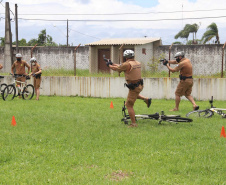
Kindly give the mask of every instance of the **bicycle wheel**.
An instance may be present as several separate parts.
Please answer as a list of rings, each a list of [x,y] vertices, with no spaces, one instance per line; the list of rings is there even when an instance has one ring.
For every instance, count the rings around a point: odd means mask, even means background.
[[[28,100],[32,99],[34,95],[34,86],[31,84],[29,84],[25,87],[24,88],[22,94],[23,99]]]
[[[3,83],[2,82],[0,89],[1,95],[3,95],[3,92],[4,90],[7,86],[7,84]]]
[[[194,118],[201,117],[208,118],[212,117],[213,113],[213,112],[208,109],[204,110],[202,110],[192,111],[186,114],[186,117]]]
[[[178,116],[166,116],[168,115],[164,116],[161,118],[163,121],[173,122],[175,123],[184,122],[192,122],[193,120],[189,118],[186,118]]]
[[[12,84],[8,85],[7,85],[3,91],[2,96],[3,100],[8,101],[9,100],[13,100],[15,96],[16,92],[16,89],[14,85]]]
[[[152,117],[151,117],[148,115],[142,114],[144,115],[135,115],[135,117],[136,121],[146,119],[157,119]],[[129,120],[130,122],[131,120],[129,115],[126,115],[125,117],[120,120],[122,121],[126,124],[128,124]]]

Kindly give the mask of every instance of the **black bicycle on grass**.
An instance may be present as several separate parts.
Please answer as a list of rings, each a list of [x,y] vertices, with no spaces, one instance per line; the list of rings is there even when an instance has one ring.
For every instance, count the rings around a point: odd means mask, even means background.
[[[7,84],[5,83],[1,83],[1,79],[5,78],[3,77],[5,76],[0,76],[0,89],[1,97],[3,97],[3,92],[6,87],[7,87]]]
[[[8,85],[7,86],[3,91],[3,92],[2,96],[4,100],[12,100],[15,98],[13,97],[21,96],[22,94],[22,98],[25,100],[31,100],[34,95],[34,86],[31,84],[27,84],[27,81],[24,82],[16,80],[19,77],[26,77],[26,80],[30,79],[30,77],[26,75],[21,75],[15,74],[14,77],[15,78],[13,83]],[[21,85],[17,85],[17,83],[19,84]]]
[[[209,99],[209,102],[211,106],[211,107],[204,110],[200,110],[192,111],[186,114],[188,115],[185,116],[193,118],[198,117],[210,118],[211,117],[215,114],[214,113],[218,114],[222,116],[222,118],[226,118],[226,109],[224,108],[217,108],[213,106],[213,96],[212,96],[210,101]]]
[[[136,120],[149,119],[158,120],[158,124],[161,124],[162,121],[177,123],[182,122],[192,122],[193,120],[189,118],[185,118],[180,116],[181,115],[165,115],[163,110],[162,112],[161,110],[161,114],[157,113],[153,114],[145,114],[135,115]],[[129,115],[126,112],[125,102],[124,100],[124,104],[122,108],[122,112],[123,118],[120,120],[123,121],[126,125],[131,120]]]

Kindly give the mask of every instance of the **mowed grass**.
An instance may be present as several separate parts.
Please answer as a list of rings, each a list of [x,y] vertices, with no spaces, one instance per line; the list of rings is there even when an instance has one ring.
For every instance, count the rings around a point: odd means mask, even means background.
[[[1,107],[0,112],[1,117],[0,124],[1,128],[0,143],[0,184],[123,184],[225,184],[226,160],[226,138],[220,138],[221,128],[226,126],[226,120],[217,115],[209,119],[197,119],[190,123],[164,123],[160,125],[154,120],[140,120],[138,128],[129,128],[120,121],[122,117],[121,110],[124,99],[119,98],[111,99],[72,97],[53,97],[41,96],[39,101],[32,100],[28,101],[17,99],[7,102],[0,100]],[[135,108],[136,114],[159,112],[163,109],[167,115],[171,112],[167,111],[174,107],[174,100],[154,100],[149,110],[141,100],[136,100]],[[181,102],[179,114],[183,116],[191,110],[191,104],[185,100]],[[226,108],[226,101],[215,101],[214,106]],[[209,102],[199,100],[198,104],[202,108],[209,108]],[[17,125],[11,127],[12,116],[15,116]],[[115,109],[109,109],[112,100]]]

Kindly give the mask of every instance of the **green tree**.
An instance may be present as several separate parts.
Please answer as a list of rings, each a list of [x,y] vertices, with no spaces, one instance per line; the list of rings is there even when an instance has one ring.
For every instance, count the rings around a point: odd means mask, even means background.
[[[185,30],[181,30],[180,32],[176,34],[174,38],[176,39],[181,38],[186,38],[186,40],[188,40],[189,32],[188,32]]]
[[[186,45],[190,45],[194,44],[194,40],[188,40],[186,44]],[[202,41],[198,39],[196,39],[195,42],[195,44],[202,44]]]
[[[4,46],[5,44],[5,38],[4,37],[0,37],[0,46]]]
[[[34,45],[38,44],[38,40],[36,39],[30,39],[32,40],[28,41],[28,45],[30,46],[34,46]]]
[[[193,33],[193,45],[196,41],[195,42],[196,38],[196,34],[199,28],[199,25],[195,23],[196,24],[189,25],[188,28],[189,33]]]
[[[216,24],[216,22],[215,24],[214,22],[210,24],[207,28],[206,32],[203,34],[202,39],[204,44],[209,41],[213,38],[216,37],[215,43],[220,44],[219,35],[218,28]]]
[[[174,38],[176,39],[181,38],[186,38],[187,43],[188,42],[188,38],[190,33],[193,33],[193,43],[195,43],[196,38],[196,34],[199,28],[199,27],[196,23],[194,24],[186,24],[183,29],[184,30],[181,30],[177,35],[176,34]]]
[[[22,39],[18,41],[18,46],[28,46],[27,41],[26,43],[26,39],[22,38]],[[11,43],[14,45],[16,45],[16,41],[15,41]]]
[[[52,37],[51,36],[46,34],[46,29],[43,30],[42,29],[38,36],[37,43],[39,46],[56,46],[58,45],[54,42],[53,41]]]
[[[177,41],[172,43],[175,45],[182,45],[184,44],[178,41]]]

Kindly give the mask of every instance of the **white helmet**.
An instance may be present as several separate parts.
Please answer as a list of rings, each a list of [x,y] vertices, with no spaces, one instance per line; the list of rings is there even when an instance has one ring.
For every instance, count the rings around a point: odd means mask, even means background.
[[[30,63],[35,62],[37,61],[35,57],[33,57],[30,59]]]
[[[22,55],[19,53],[17,53],[16,56],[16,58],[22,58]]]
[[[177,52],[174,57],[174,58],[179,57],[179,56],[184,57],[184,52],[182,51],[178,52]]]
[[[123,54],[123,57],[128,58],[133,58],[134,56],[134,51],[132,50],[125,50]]]

